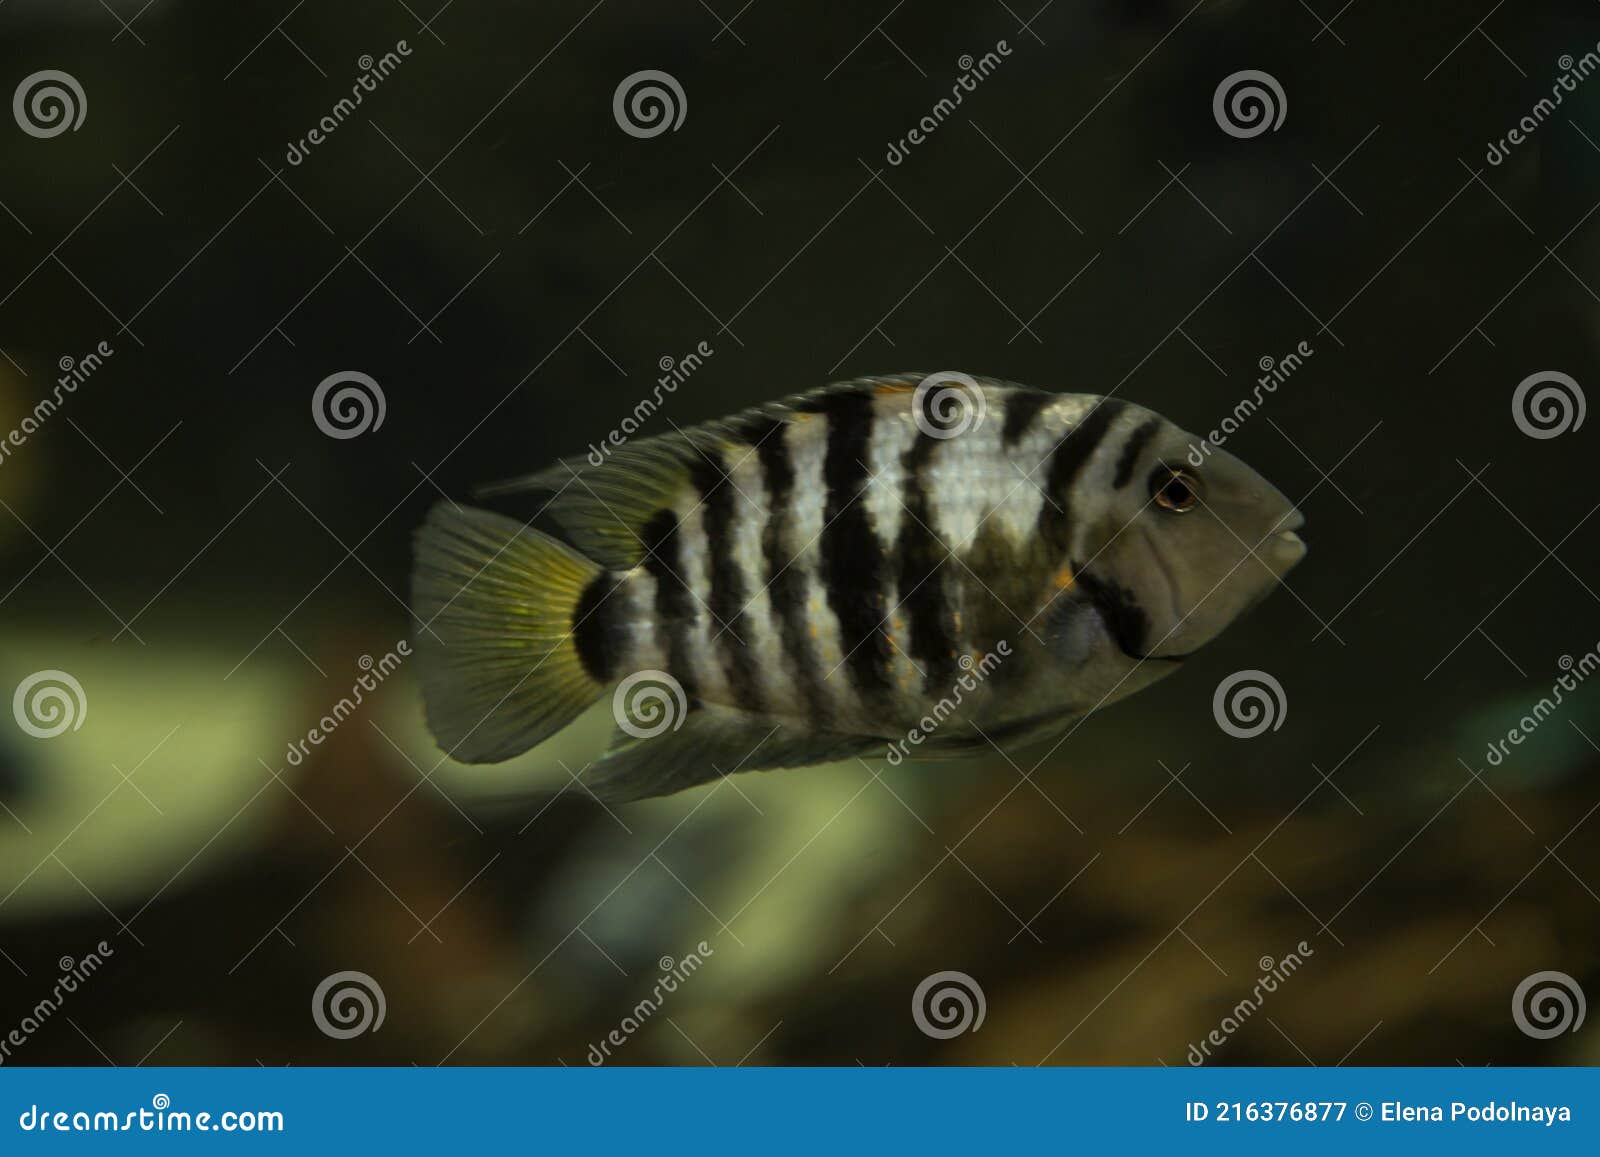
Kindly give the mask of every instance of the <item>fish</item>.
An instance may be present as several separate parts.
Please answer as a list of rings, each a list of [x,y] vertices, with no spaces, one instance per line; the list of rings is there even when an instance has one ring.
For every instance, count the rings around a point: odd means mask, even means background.
[[[702,425],[597,449],[479,493],[541,492],[560,537],[485,508],[438,502],[415,534],[412,599],[425,719],[448,756],[464,763],[503,762],[554,735],[611,690],[618,729],[582,785],[607,804],[666,795],[741,771],[800,767],[856,757],[944,758],[1062,739],[1080,718],[1164,678],[1277,587],[1306,553],[1297,507],[1248,465],[1141,405],[1112,396],[1055,392],[949,372],[856,378],[801,392]]]

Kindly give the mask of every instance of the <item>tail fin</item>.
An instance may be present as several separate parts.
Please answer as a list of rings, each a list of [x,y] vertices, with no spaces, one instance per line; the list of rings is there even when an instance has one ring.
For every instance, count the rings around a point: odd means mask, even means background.
[[[426,717],[437,742],[452,758],[469,763],[496,762],[515,756],[559,731],[599,697],[604,687],[587,672],[572,636],[574,611],[588,586],[603,572],[600,566],[554,538],[501,515],[441,501],[416,533],[412,588]]]

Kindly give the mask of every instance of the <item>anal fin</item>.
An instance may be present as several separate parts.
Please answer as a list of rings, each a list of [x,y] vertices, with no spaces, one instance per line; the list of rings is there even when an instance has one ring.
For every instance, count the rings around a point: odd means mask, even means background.
[[[646,738],[636,738],[620,730],[614,734],[612,746],[584,777],[585,786],[602,802],[615,803],[666,795],[738,772],[809,766],[882,751],[883,741],[872,737],[813,732],[785,724],[766,721],[734,709],[707,704],[687,713],[677,730]]]

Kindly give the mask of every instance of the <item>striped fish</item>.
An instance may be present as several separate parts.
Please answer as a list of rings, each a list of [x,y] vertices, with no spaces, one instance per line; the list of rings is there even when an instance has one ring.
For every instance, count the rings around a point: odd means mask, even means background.
[[[451,757],[471,763],[505,760],[548,738],[612,688],[619,733],[586,784],[603,800],[623,800],[670,793],[739,770],[800,766],[853,756],[948,755],[1060,736],[1076,717],[1160,679],[1272,589],[1304,553],[1295,507],[1242,462],[1190,435],[1147,409],[1111,397],[1053,394],[987,378],[895,375],[833,384],[675,434],[624,444],[597,466],[581,457],[497,489],[542,489],[565,541],[485,510],[438,504],[417,534],[413,592],[426,712],[434,735]]]

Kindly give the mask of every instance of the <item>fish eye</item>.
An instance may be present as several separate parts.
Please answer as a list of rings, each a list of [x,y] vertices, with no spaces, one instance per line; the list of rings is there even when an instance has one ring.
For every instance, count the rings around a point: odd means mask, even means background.
[[[1199,502],[1202,488],[1200,478],[1189,470],[1162,463],[1152,473],[1149,483],[1152,498],[1158,506],[1172,513],[1185,513],[1193,509]]]

